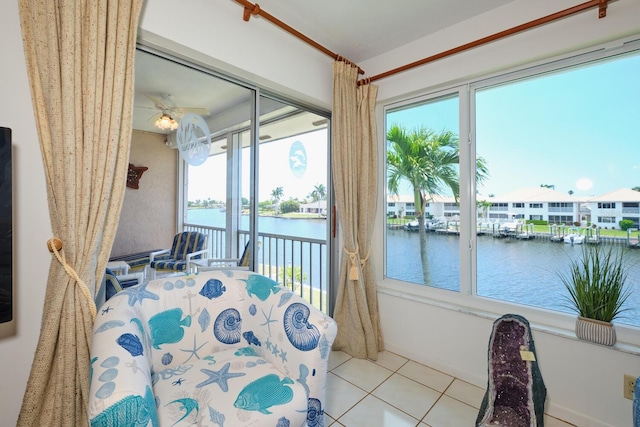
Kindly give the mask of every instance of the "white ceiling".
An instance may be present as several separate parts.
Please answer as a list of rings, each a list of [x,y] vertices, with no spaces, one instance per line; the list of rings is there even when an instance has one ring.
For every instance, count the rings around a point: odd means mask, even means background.
[[[377,56],[413,41],[511,2],[512,0],[256,0],[261,9],[332,51],[356,63]],[[242,6],[238,3],[239,19],[242,19]],[[251,19],[265,19],[261,17],[251,17]]]
[[[261,9],[334,52],[356,63],[374,57],[445,28],[515,0],[259,0]],[[133,129],[159,133],[166,133],[153,126],[153,122],[162,112],[162,108],[158,108],[158,99],[162,100],[161,104],[172,107],[168,112],[179,120],[182,114],[193,108],[208,110],[209,115],[203,115],[207,121],[214,121],[226,116],[249,101],[251,94],[249,90],[210,75],[144,52],[138,51],[136,58],[136,72]],[[242,20],[243,6],[238,3],[238,21]],[[265,18],[253,15],[250,20]]]

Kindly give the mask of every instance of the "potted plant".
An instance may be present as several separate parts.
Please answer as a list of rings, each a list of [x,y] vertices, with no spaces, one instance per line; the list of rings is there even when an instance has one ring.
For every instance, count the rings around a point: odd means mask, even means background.
[[[578,313],[578,318],[576,322],[576,334],[578,338],[604,345],[612,346],[616,340],[615,330],[612,321],[629,308],[622,307],[632,291],[626,287],[627,272],[624,260],[624,250],[618,250],[612,246],[605,248],[598,245],[583,245],[582,258],[576,258],[571,262],[569,274],[558,274],[569,294],[566,298],[569,307]]]

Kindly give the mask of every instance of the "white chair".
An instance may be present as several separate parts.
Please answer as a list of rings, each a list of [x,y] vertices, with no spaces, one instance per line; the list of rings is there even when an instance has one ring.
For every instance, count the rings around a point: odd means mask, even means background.
[[[156,270],[168,271],[176,273],[189,273],[192,266],[192,261],[199,259],[206,259],[209,252],[207,245],[207,236],[199,232],[192,231],[188,232],[182,232],[175,235],[173,241],[172,248],[150,253],[150,259],[151,279],[156,279]]]

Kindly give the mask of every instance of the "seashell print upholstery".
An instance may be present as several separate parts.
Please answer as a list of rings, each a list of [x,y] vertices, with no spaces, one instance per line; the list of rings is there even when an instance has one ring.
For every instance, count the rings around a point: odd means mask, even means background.
[[[266,277],[244,270],[215,270],[198,274],[160,279],[125,289],[112,297],[99,309],[94,327],[91,357],[89,419],[91,426],[224,426],[323,426],[328,355],[337,331],[335,322],[292,292]]]

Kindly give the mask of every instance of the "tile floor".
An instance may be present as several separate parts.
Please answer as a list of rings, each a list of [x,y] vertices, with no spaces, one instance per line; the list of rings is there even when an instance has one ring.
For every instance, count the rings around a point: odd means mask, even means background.
[[[375,427],[379,426],[400,427],[462,427],[474,425],[485,390],[465,382],[439,371],[387,351],[380,352],[377,361],[352,358],[344,352],[332,351],[329,361],[329,371],[327,380],[325,414],[325,426],[343,427]],[[569,427],[573,425],[545,415],[545,427]]]

